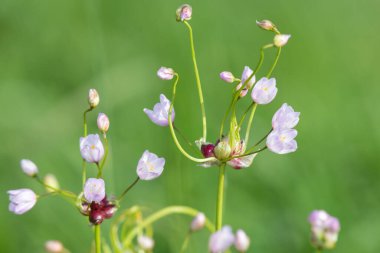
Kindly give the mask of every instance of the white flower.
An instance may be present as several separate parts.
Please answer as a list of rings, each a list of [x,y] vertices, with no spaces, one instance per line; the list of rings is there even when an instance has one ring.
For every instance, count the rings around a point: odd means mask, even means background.
[[[190,229],[194,232],[200,230],[205,226],[206,221],[206,217],[203,212],[202,214],[200,211],[194,218],[191,223]]]
[[[89,91],[88,98],[89,106],[90,104],[91,108],[95,108],[99,103],[100,100],[99,95],[96,89],[90,89]]]
[[[157,75],[160,79],[165,80],[169,80],[173,79],[173,78],[175,74],[174,70],[171,68],[164,67],[160,67],[158,71],[157,70]]]
[[[288,41],[291,36],[292,35],[284,34],[277,34],[276,36],[275,34],[274,41],[274,45],[277,47],[282,47],[286,45]]]
[[[146,114],[151,120],[151,121],[157,125],[162,126],[168,126],[169,122],[168,123],[169,115],[169,111],[171,102],[164,96],[166,95],[161,94],[160,97],[160,102],[155,105],[153,109],[153,111],[145,108],[144,111]],[[175,117],[175,112],[173,107],[171,115],[172,122],[173,122]]]
[[[235,240],[235,248],[240,252],[246,252],[248,249],[250,245],[250,240],[246,233],[242,230],[238,230],[236,233]]]
[[[269,149],[270,150],[275,153],[280,154],[286,154],[291,152],[295,152],[297,149],[297,143],[294,139],[297,135],[297,131],[293,129],[286,129],[284,130],[275,130],[268,135],[266,144]]]
[[[22,167],[23,172],[29,176],[33,177],[33,176],[37,175],[38,171],[38,169],[35,163],[34,163],[30,160],[26,159],[22,159],[20,163],[21,169]]]
[[[210,236],[209,243],[209,251],[212,253],[220,253],[224,252],[229,249],[232,244],[233,244],[235,239],[230,226],[224,226],[221,230],[217,231]]]
[[[150,237],[144,235],[140,235],[138,238],[138,243],[141,248],[145,251],[149,251],[153,249],[155,243],[153,239]]]
[[[103,158],[104,154],[104,148],[98,134],[91,134],[83,138],[82,136],[80,139],[80,150],[82,158],[86,160],[87,162],[92,163],[97,163]]]
[[[297,125],[299,121],[299,117],[300,113],[299,112],[295,112],[292,107],[285,103],[281,106],[281,107],[274,115],[272,119],[272,125],[273,129],[277,130],[278,129],[289,129],[293,128]]]
[[[64,247],[62,243],[60,241],[54,240],[50,240],[45,242],[45,250],[49,253],[62,253],[64,251]]]
[[[105,184],[103,179],[99,178],[100,179],[94,178],[90,178],[85,182],[83,193],[84,191],[84,196],[88,203],[92,203],[93,201],[98,203],[102,201],[105,197]]]
[[[137,173],[140,179],[143,180],[151,180],[156,178],[160,176],[163,171],[165,163],[165,159],[163,158],[159,158],[157,155],[146,150],[143,154],[138,163],[137,169]]]
[[[11,190],[7,192],[9,195],[10,204],[9,205],[9,211],[10,211],[16,214],[20,215],[28,211],[33,208],[33,207],[36,203],[37,199],[37,196],[32,190],[28,189],[19,189],[15,190]]]
[[[251,96],[254,102],[258,104],[267,104],[271,102],[275,97],[277,93],[276,80],[277,79],[273,78],[268,79],[265,77],[259,80],[254,87],[252,91]]]

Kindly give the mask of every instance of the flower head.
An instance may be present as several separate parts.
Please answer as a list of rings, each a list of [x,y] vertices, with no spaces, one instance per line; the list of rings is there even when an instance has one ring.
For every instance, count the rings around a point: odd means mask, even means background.
[[[228,83],[230,83],[234,82],[235,78],[232,73],[227,71],[224,71],[220,73],[220,78],[224,81]]]
[[[195,232],[196,231],[201,230],[205,225],[206,221],[206,217],[203,212],[202,214],[201,212],[197,214],[192,221],[190,227],[191,231]]]
[[[80,149],[81,155],[83,159],[90,163],[97,163],[103,158],[104,154],[104,148],[98,134],[91,134],[83,138],[82,136],[80,139]]]
[[[277,93],[278,90],[276,86],[276,80],[275,78],[271,78],[269,79],[264,77],[259,80],[254,87],[252,91],[251,96],[254,102],[258,104],[267,104],[271,102],[275,97]]]
[[[224,226],[221,230],[217,231],[210,236],[209,243],[209,251],[212,253],[219,253],[224,252],[233,244],[235,239],[230,226]]]
[[[268,148],[273,152],[279,154],[285,154],[289,153],[294,152],[297,150],[297,143],[294,139],[297,135],[297,131],[293,129],[287,129],[283,130],[275,130],[268,135],[266,143]]]
[[[138,245],[145,251],[151,251],[153,248],[155,243],[153,239],[150,237],[144,235],[140,235],[137,240],[138,241]]]
[[[336,243],[338,239],[338,235],[340,230],[340,224],[338,219],[330,215],[326,212],[322,210],[315,210],[310,214],[309,218],[309,222],[311,226],[311,242],[313,246],[319,249],[330,249],[334,248]]]
[[[292,35],[284,34],[277,34],[276,36],[275,34],[274,41],[274,45],[277,47],[282,47],[286,45],[291,36]]]
[[[165,80],[169,80],[173,79],[173,78],[175,74],[174,70],[171,68],[164,67],[160,67],[158,71],[157,70],[157,75],[160,79]]]
[[[186,20],[190,20],[192,16],[192,8],[191,6],[187,4],[182,4],[176,11],[176,20],[178,21],[182,21],[182,22]]]
[[[84,191],[83,189],[85,200],[89,203],[95,202],[100,203],[105,197],[105,184],[103,179],[99,178],[100,179],[94,178],[88,178],[84,186]]]
[[[24,173],[28,175],[29,176],[33,177],[37,175],[38,171],[38,169],[35,163],[30,160],[26,159],[22,159],[20,162],[20,165]]]
[[[272,125],[273,129],[278,130],[285,129],[289,129],[293,128],[297,125],[299,121],[299,117],[300,113],[299,112],[295,112],[293,108],[287,104],[285,102],[281,107],[274,115],[272,119]]]
[[[96,89],[90,89],[89,92],[88,97],[88,101],[91,108],[95,108],[99,103],[100,100],[99,95]]]
[[[236,232],[235,241],[235,248],[240,252],[247,252],[248,249],[250,245],[250,240],[246,233],[242,230],[241,229]]]
[[[45,250],[49,253],[62,253],[64,251],[64,247],[62,243],[60,241],[54,240],[50,240],[45,242]]]
[[[146,150],[143,154],[138,163],[137,168],[137,173],[140,179],[143,180],[151,180],[156,178],[160,176],[163,171],[165,163],[165,159],[163,158],[159,158],[157,155]]]
[[[9,195],[10,204],[9,205],[9,211],[10,211],[18,215],[24,214],[26,212],[33,208],[33,207],[36,203],[37,199],[37,196],[32,190],[28,189],[19,189],[15,190],[11,190],[7,192]]]
[[[274,31],[276,28],[274,24],[269,20],[263,20],[259,21],[256,21],[256,24],[261,28],[265,30],[272,31]]]
[[[101,132],[106,133],[108,131],[110,124],[109,118],[108,118],[106,114],[102,113],[99,113],[97,119],[97,124],[98,128]]]
[[[160,97],[160,102],[155,105],[153,109],[153,111],[145,108],[144,111],[146,114],[151,120],[151,121],[157,125],[162,126],[168,126],[169,122],[168,123],[169,115],[169,111],[171,102],[164,96],[166,95],[161,94]],[[175,112],[173,107],[171,115],[171,120],[174,121],[175,116]]]

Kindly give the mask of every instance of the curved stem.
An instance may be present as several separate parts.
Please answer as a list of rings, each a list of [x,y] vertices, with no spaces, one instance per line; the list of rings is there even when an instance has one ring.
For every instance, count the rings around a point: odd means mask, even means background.
[[[250,110],[251,110],[255,103],[253,101],[248,107],[245,112],[244,112],[240,121],[239,122],[238,127],[241,128],[242,123],[243,123],[246,116]]]
[[[188,246],[190,239],[191,235],[191,231],[189,231],[186,235],[186,236],[181,248],[180,253],[184,253],[186,250]]]
[[[63,190],[56,188],[44,183],[43,179],[42,181],[38,176],[33,177],[41,184],[45,187],[51,189],[53,191],[62,195],[76,200],[77,198],[77,196],[73,193],[69,191]]]
[[[140,231],[151,224],[169,215],[174,214],[181,214],[188,215],[194,217],[199,213],[199,211],[190,207],[182,206],[171,206],[163,209],[155,213],[154,213],[145,219],[138,225],[133,228],[126,236],[124,241],[123,242],[123,247],[125,248],[129,246],[134,238],[139,232]],[[206,218],[206,222],[205,226],[210,232],[214,231],[212,223]]]
[[[222,163],[219,169],[218,191],[217,195],[216,214],[216,225],[215,229],[216,231],[220,230],[222,226],[223,214],[223,207],[224,191],[225,171],[225,163]]]
[[[102,174],[103,168],[105,164],[106,160],[108,156],[109,150],[108,140],[105,133],[103,133],[103,137],[105,144],[105,152],[103,160],[102,160],[100,165],[99,168],[98,174],[98,178],[102,177]]]
[[[251,152],[247,152],[241,155],[231,157],[224,161],[225,162],[229,161],[236,158],[239,158],[255,154],[263,151],[267,149],[267,146],[262,147],[264,148],[259,149],[256,151]]]
[[[94,109],[91,107],[84,111],[83,116],[83,122],[84,132],[84,136],[82,137],[86,137],[87,135],[87,117],[86,117],[88,112],[92,111]],[[82,183],[83,187],[86,181],[86,166],[87,164],[85,160],[83,158],[82,163]]]
[[[258,104],[254,103],[249,119],[247,126],[245,137],[245,143],[247,144],[249,140],[249,138],[251,127],[253,120],[254,116],[257,106],[257,105]]]
[[[272,128],[269,132],[256,143],[250,148],[245,152],[250,152],[255,148],[267,138],[269,134],[274,130]]]
[[[95,225],[94,231],[95,243],[95,252],[97,253],[101,253],[101,238],[100,233],[101,233],[100,229],[100,225]]]
[[[266,77],[269,78],[271,75],[277,64],[281,53],[281,49],[283,48],[279,47],[278,48],[275,60],[273,64]]]
[[[190,24],[186,21],[182,22],[186,25],[189,31],[190,38],[190,42],[192,55],[192,59],[193,61],[195,74],[197,87],[199,95],[201,109],[202,115],[203,135],[204,140],[207,140],[207,123],[205,110],[204,106],[204,102],[201,84],[201,82],[197,65],[195,53],[194,42],[192,28]]]
[[[193,148],[193,150],[199,153],[200,153],[200,150],[195,147],[192,143],[192,141],[191,143],[175,124],[173,126],[175,131],[179,134],[186,143],[192,148]]]
[[[128,186],[120,196],[118,199],[119,202],[125,195],[126,195],[129,190],[130,190],[139,182],[140,178],[138,176],[133,183]]]

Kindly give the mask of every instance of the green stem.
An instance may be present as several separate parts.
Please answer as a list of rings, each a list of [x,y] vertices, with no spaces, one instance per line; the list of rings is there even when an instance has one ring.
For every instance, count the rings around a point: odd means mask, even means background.
[[[249,139],[249,138],[251,127],[255,113],[257,106],[257,104],[255,103],[252,108],[252,110],[248,121],[245,137],[245,143],[247,146]]]
[[[220,230],[222,226],[223,214],[223,205],[224,191],[225,171],[225,163],[222,163],[219,169],[218,191],[217,196],[216,215],[216,225],[215,229],[216,231]]]
[[[268,78],[270,77],[278,62],[281,52],[281,47],[278,47],[278,48],[275,60],[273,64],[266,77]]]
[[[86,137],[87,135],[87,113],[93,110],[93,108],[91,107],[84,111],[83,116],[83,122],[84,132],[84,136],[82,137]],[[86,166],[87,164],[85,160],[83,158],[82,165],[82,183],[83,187],[86,181]]]
[[[186,21],[184,21],[184,23],[187,27],[189,31],[190,39],[191,50],[194,67],[195,74],[197,87],[199,95],[201,109],[202,115],[203,135],[204,140],[207,140],[207,130],[206,115],[204,106],[204,102],[201,84],[201,82],[197,65],[195,53],[194,42],[192,28],[190,24]]]
[[[248,107],[245,112],[244,112],[238,126],[240,129],[242,124],[243,123],[246,116],[250,110],[251,110],[255,103],[253,101]]]
[[[182,138],[192,149],[193,147],[193,150],[199,153],[200,153],[200,150],[195,147],[192,143],[192,142],[189,141],[179,128],[175,125],[173,125],[174,129]]]
[[[186,236],[181,248],[180,253],[184,253],[186,250],[188,246],[190,239],[192,233],[191,232],[190,230],[186,235]]]
[[[272,131],[273,130],[272,128],[269,132],[256,143],[250,148],[245,152],[249,152],[253,150],[261,143],[265,140]]]
[[[45,187],[51,189],[53,191],[62,195],[70,198],[76,200],[77,198],[77,196],[73,193],[69,191],[63,190],[56,188],[44,183],[44,181],[37,176],[33,177],[41,184]]]
[[[139,182],[140,178],[138,177],[137,177],[132,184],[129,185],[123,192],[118,199],[119,202],[125,195],[126,195],[129,190],[130,190]]]
[[[199,211],[190,207],[182,206],[169,206],[154,213],[145,219],[139,224],[132,229],[126,236],[123,242],[123,247],[126,248],[130,246],[132,241],[141,230],[157,221],[169,215],[174,214],[181,214],[188,215],[194,217],[199,213]],[[205,226],[210,232],[214,232],[213,226],[211,222],[207,219],[206,218],[206,222]]]
[[[262,148],[257,150],[258,151],[248,152],[247,152],[241,155],[231,157],[223,161],[223,162],[227,162],[233,159],[238,158],[239,158],[255,154],[263,151],[267,149],[267,146],[266,146]]]
[[[101,233],[100,229],[100,225],[95,225],[95,235],[94,233],[95,239],[95,250],[96,248],[95,252],[97,253],[101,253],[101,237],[100,233]]]
[[[103,133],[103,137],[105,144],[105,152],[103,160],[101,161],[100,168],[100,176],[102,175],[102,171],[106,161],[108,157],[109,149],[108,139],[107,138],[105,133]]]

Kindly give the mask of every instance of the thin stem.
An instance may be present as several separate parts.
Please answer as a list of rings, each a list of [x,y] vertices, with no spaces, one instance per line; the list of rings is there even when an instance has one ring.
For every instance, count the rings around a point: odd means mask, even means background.
[[[238,126],[240,128],[242,124],[243,123],[245,118],[248,113],[252,108],[255,104],[255,102],[252,102],[248,107],[244,113],[243,114]]]
[[[222,226],[223,214],[223,207],[224,191],[225,171],[225,163],[222,163],[219,169],[218,191],[217,196],[216,215],[216,225],[215,229],[216,231],[220,230]]]
[[[198,152],[199,154],[200,150],[195,147],[192,142],[189,141],[179,128],[175,125],[173,125],[174,129],[183,139],[189,146],[193,148],[193,150]]]
[[[236,158],[239,158],[255,154],[263,151],[267,149],[267,146],[264,146],[263,148],[256,150],[258,151],[248,152],[241,155],[231,157],[224,161],[225,162],[229,161]]]
[[[105,144],[105,152],[103,160],[101,162],[100,167],[101,171],[102,171],[106,161],[108,157],[109,150],[109,146],[107,137],[105,133],[103,133],[103,137]]]
[[[185,239],[184,240],[181,248],[180,253],[184,253],[186,250],[188,246],[190,239],[192,233],[191,232],[190,230],[186,235]]]
[[[257,104],[255,103],[252,108],[252,110],[248,121],[245,137],[245,143],[247,144],[249,140],[249,138],[251,127],[255,113],[257,106]]]
[[[274,130],[272,128],[269,132],[256,143],[250,148],[245,152],[250,152],[254,149],[267,138],[269,134]]]
[[[281,52],[281,47],[278,47],[278,48],[275,60],[273,64],[266,77],[268,78],[270,77],[278,62]]]
[[[201,109],[202,115],[203,135],[204,140],[207,140],[207,123],[205,110],[204,106],[204,102],[201,84],[201,82],[197,65],[195,53],[194,42],[192,28],[190,24],[186,21],[184,21],[184,23],[187,27],[189,31],[190,39],[191,50],[194,67],[195,74],[197,87],[199,95]]]
[[[97,253],[101,253],[101,237],[100,233],[101,233],[100,229],[100,225],[95,225],[95,230],[94,228],[95,232],[94,234],[95,238],[95,250],[96,248],[95,252]]]
[[[118,199],[119,201],[126,195],[129,190],[130,190],[139,182],[140,178],[138,177],[137,177],[132,184],[129,185],[123,192]]]
[[[37,176],[33,177],[41,184],[45,187],[50,189],[55,192],[67,197],[71,198],[75,200],[77,199],[77,196],[73,193],[69,191],[59,189],[51,186],[47,184],[45,184],[45,182]]]
[[[82,137],[86,137],[87,135],[87,113],[93,110],[93,108],[91,107],[84,111],[83,116],[83,120],[84,136]],[[82,183],[83,187],[86,181],[86,166],[87,164],[85,160],[83,158],[82,163]]]

